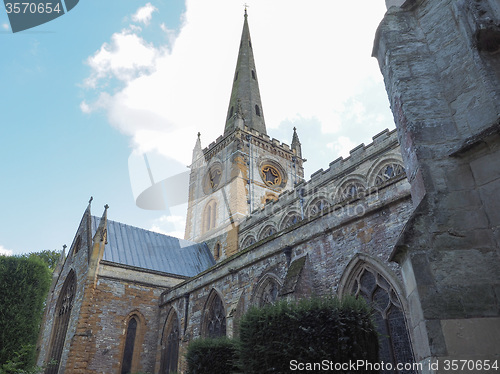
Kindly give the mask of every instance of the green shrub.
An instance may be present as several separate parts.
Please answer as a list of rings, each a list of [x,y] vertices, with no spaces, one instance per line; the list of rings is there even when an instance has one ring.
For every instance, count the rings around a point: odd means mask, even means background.
[[[39,258],[35,256],[29,257],[12,257],[0,256],[0,369],[5,373],[27,370],[34,365],[35,355],[35,347],[42,317],[45,299],[50,286],[51,274],[46,264]]]
[[[236,358],[237,350],[235,341],[227,338],[201,338],[193,341],[188,345],[186,357],[188,366],[187,374],[228,374],[233,373],[236,368],[234,363]]]
[[[362,360],[377,362],[378,356],[378,342],[376,330],[372,322],[370,309],[363,300],[348,297],[341,301],[335,298],[305,300],[295,304],[284,302],[258,309],[252,307],[240,320],[240,330],[239,365],[242,373],[284,373],[291,372],[291,361],[298,363],[321,363],[325,360],[334,364],[339,364]]]

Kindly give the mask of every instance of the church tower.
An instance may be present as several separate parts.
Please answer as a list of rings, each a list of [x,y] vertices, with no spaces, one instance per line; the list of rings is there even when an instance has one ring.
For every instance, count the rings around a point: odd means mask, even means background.
[[[265,204],[278,198],[279,194],[294,187],[304,177],[302,157],[299,138],[294,128],[292,147],[268,136],[265,123],[248,23],[248,15],[245,9],[243,28],[236,67],[223,135],[205,149],[201,147],[201,136],[199,132],[193,152],[189,186],[189,199],[185,235],[185,239],[198,242],[205,241],[210,246],[217,261],[238,252],[238,223],[256,210],[262,209]]]

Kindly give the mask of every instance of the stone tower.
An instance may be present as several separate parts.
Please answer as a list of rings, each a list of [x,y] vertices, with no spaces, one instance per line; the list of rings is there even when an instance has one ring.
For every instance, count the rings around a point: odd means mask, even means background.
[[[303,162],[299,140],[294,128],[292,147],[268,136],[265,124],[248,22],[248,16],[245,9],[243,28],[228,110],[223,135],[203,150],[199,133],[193,152],[189,186],[189,198],[185,238],[194,241],[207,241],[213,252],[216,259],[224,258],[238,252],[238,223],[257,209],[261,209],[267,202],[277,200],[280,193],[292,189],[294,185],[303,179]]]

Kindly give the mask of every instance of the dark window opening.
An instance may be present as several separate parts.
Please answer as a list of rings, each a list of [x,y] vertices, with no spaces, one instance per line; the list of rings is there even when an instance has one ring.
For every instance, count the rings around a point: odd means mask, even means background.
[[[207,311],[206,316],[206,337],[214,338],[219,337],[226,336],[226,323],[225,310],[221,298],[217,295],[215,295]]]
[[[51,345],[50,354],[49,356],[52,363],[48,365],[45,374],[57,374],[59,367],[70,317],[76,290],[76,277],[74,271],[71,271],[63,285],[56,308],[56,313],[54,325],[54,330]]]
[[[252,48],[252,45],[250,39],[248,43],[250,48]]]
[[[238,78],[238,72],[237,70],[235,76],[234,80],[235,82]]]
[[[165,374],[177,372],[178,368],[179,344],[179,324],[177,315],[174,311],[174,315],[169,324],[169,327],[167,331],[167,337],[163,347],[163,360],[162,358],[160,373]]]
[[[234,109],[234,107],[231,107],[229,116],[228,117],[229,120],[233,115]]]
[[[261,115],[260,109],[258,105],[255,105],[255,109],[256,115],[260,117]]]
[[[251,71],[252,77],[255,81],[256,79],[256,75],[254,70]]]
[[[132,367],[132,361],[134,350],[135,340],[137,328],[137,320],[134,316],[129,322],[127,330],[125,345],[124,353],[123,357],[121,374],[127,374],[131,373]]]

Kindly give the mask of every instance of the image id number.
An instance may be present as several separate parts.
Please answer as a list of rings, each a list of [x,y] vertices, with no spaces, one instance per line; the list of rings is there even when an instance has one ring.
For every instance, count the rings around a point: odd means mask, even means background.
[[[60,3],[56,3],[54,7],[52,3],[35,3],[25,2],[19,3],[5,3],[6,9],[8,14],[12,13],[17,14],[22,13],[24,14],[29,13],[33,14],[38,13],[45,13],[49,14],[53,12],[58,13],[62,12],[62,9],[60,9]]]

